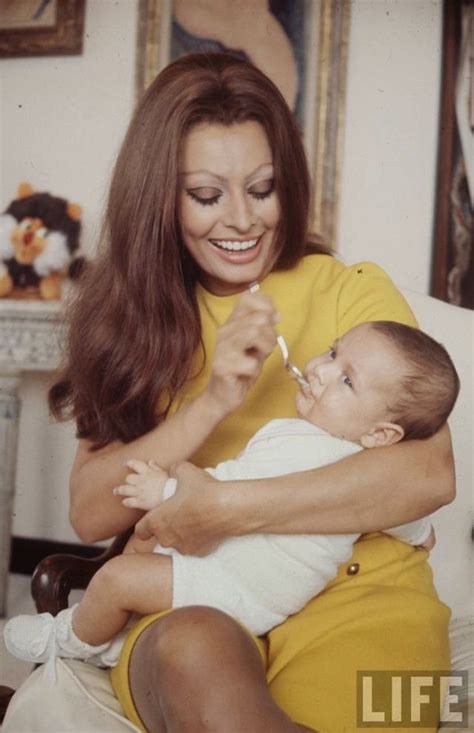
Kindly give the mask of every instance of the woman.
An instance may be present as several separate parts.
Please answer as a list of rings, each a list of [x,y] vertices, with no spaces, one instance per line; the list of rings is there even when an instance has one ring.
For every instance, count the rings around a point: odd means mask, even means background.
[[[124,480],[127,459],[154,460],[165,468],[189,459],[198,466],[211,465],[238,452],[257,429],[273,417],[294,416],[295,383],[290,380],[275,349],[276,323],[288,342],[292,359],[300,366],[358,322],[385,319],[414,323],[412,313],[383,271],[367,262],[350,268],[308,246],[309,181],[303,148],[293,119],[280,93],[262,73],[245,62],[220,54],[187,56],[166,68],[149,89],[133,118],[113,175],[104,233],[105,246],[78,299],[72,321],[68,365],[49,397],[56,416],[74,415],[80,441],[71,477],[71,522],[81,538],[89,542],[111,537],[141,519],[141,512],[125,508],[111,490]],[[207,608],[184,608],[160,617],[146,617],[132,630],[111,678],[128,717],[147,731],[243,731],[354,730],[357,726],[357,669],[447,669],[447,608],[438,602],[425,555],[382,534],[368,534],[359,542],[352,561],[320,596],[262,640],[256,640],[228,616]],[[256,532],[301,533],[373,532],[427,514],[453,498],[453,473],[449,435],[446,427],[432,439],[366,452],[313,472],[255,482],[219,484],[188,464],[177,468],[178,488],[176,496],[138,521],[138,533],[192,554],[204,553],[226,536]],[[262,293],[245,293],[254,281],[259,281]]]

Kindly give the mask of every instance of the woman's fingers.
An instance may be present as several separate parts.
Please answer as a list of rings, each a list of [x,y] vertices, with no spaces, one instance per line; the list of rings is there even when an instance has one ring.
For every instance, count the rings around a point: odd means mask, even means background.
[[[241,296],[238,301],[228,320],[230,321],[250,312],[254,312],[258,311],[264,313],[271,314],[275,314],[276,312],[271,298],[260,291],[253,293],[249,291],[245,291]]]
[[[235,369],[236,359],[249,353],[263,361],[272,353],[276,344],[276,334],[272,325],[267,322],[261,323],[255,322],[255,319],[250,319],[236,321],[231,324],[225,324],[220,331],[217,338],[214,365],[221,368],[230,365]]]
[[[177,486],[176,493],[158,507],[148,512],[137,524],[135,530],[140,539],[146,540],[154,535],[164,547],[174,547],[184,554],[204,555],[211,551],[223,538],[220,513],[221,502],[216,495],[220,493],[219,483],[206,472],[188,463],[181,463],[171,468],[169,472],[177,478]]]
[[[242,296],[227,321],[218,329],[211,378],[207,389],[213,400],[226,415],[240,407],[250,386],[258,379],[265,361],[275,348],[276,342],[275,324],[278,318],[271,299],[261,293],[252,293],[246,292]]]

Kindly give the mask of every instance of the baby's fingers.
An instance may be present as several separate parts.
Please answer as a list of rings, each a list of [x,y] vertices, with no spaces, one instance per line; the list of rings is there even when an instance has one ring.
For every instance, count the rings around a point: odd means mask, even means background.
[[[125,485],[121,485],[113,489],[113,494],[116,495],[130,497],[137,497],[140,492],[138,487],[128,484]]]
[[[134,472],[140,474],[145,472],[149,469],[148,465],[144,462],[137,459],[132,459],[126,462],[127,467],[131,468]]]
[[[122,500],[123,507],[124,506],[128,508],[135,508],[142,509],[144,508],[142,503],[139,499],[134,497],[129,497],[131,498],[126,498]]]

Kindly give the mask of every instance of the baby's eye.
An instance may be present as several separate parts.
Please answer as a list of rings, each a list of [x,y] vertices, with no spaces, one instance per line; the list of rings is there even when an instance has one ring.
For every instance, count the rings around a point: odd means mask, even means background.
[[[335,359],[336,357],[336,351],[334,347],[332,347],[329,351],[329,355],[331,359]]]
[[[343,375],[343,376],[342,380],[344,384],[351,388],[352,388],[352,383],[350,377],[347,375]]]
[[[210,187],[199,187],[201,188],[190,189],[186,189],[186,194],[190,196],[193,200],[199,203],[204,206],[212,205],[217,203],[221,195],[221,191],[217,189]]]
[[[274,178],[269,180],[265,180],[257,183],[249,189],[249,193],[257,200],[262,200],[266,198],[272,194],[274,190]]]
[[[28,231],[31,229],[31,225],[32,225],[31,219],[27,218],[21,221],[18,226],[20,230],[24,231]]]

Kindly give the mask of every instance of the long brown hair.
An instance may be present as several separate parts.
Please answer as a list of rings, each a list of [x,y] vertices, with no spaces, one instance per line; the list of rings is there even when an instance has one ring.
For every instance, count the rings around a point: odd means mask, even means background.
[[[97,261],[86,275],[71,309],[66,365],[49,394],[50,409],[57,419],[76,418],[79,437],[91,439],[96,449],[116,439],[128,442],[145,433],[166,417],[173,397],[192,373],[196,351],[201,339],[200,317],[195,294],[196,273],[193,262],[182,242],[178,217],[179,157],[183,139],[193,126],[206,122],[225,125],[251,120],[259,122],[266,132],[272,152],[276,189],[282,211],[276,238],[275,270],[292,268],[306,252],[310,183],[304,150],[296,122],[276,86],[253,65],[226,54],[189,54],[166,67],[150,86],[133,116],[114,170]]]

